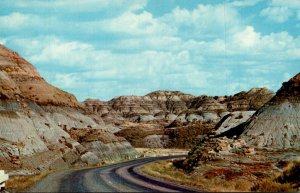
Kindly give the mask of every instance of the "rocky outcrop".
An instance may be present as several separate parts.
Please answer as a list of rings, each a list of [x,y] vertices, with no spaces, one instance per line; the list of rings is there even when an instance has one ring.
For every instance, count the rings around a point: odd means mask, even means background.
[[[241,136],[241,138],[245,139],[248,144],[252,144],[261,147],[293,148],[299,148],[300,146],[300,102],[300,74],[298,74],[288,81],[283,83],[282,87],[278,90],[275,96],[267,103],[256,112],[246,123],[244,127],[244,131]]]
[[[230,139],[226,137],[214,138],[210,138],[206,136],[203,136],[198,139],[199,141],[192,148],[189,152],[187,157],[183,160],[180,160],[173,162],[174,165],[187,171],[190,172],[195,168],[199,166],[207,163],[211,164],[212,163],[221,162],[229,158],[229,159],[233,158],[236,159],[240,154],[244,157],[249,157],[247,156],[256,154],[256,150],[255,147],[246,144],[245,140],[241,139]],[[241,159],[238,160],[241,161]]]
[[[63,91],[49,84],[43,79],[32,65],[16,53],[0,45],[0,152],[0,169],[20,169],[41,170],[49,168],[56,168],[67,167],[71,165],[93,164],[97,160],[114,161],[117,159],[136,157],[137,153],[126,140],[120,140],[109,131],[109,127],[105,126],[101,118],[86,111],[73,95]],[[99,130],[98,136],[106,134],[106,138],[100,137],[90,143],[100,143],[100,145],[91,145],[87,142],[78,143],[77,139],[73,139],[68,131],[73,128],[80,128],[84,130]],[[106,140],[112,140],[106,144]]]

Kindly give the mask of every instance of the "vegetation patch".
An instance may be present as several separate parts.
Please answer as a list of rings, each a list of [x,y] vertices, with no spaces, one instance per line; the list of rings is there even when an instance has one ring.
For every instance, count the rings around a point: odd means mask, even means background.
[[[260,181],[254,185],[251,189],[252,191],[271,192],[290,192],[294,191],[296,192],[300,190],[300,161],[292,161],[294,162],[289,162],[282,173],[277,174],[270,178],[266,178],[261,181]]]
[[[160,161],[151,163],[142,167],[141,171],[151,176],[152,176],[173,182],[174,183],[195,188],[201,190],[206,191],[221,192],[226,191],[224,192],[235,191],[249,191],[253,184],[253,183],[243,178],[236,178],[233,180],[225,180],[223,177],[221,170],[216,170],[212,167],[207,167],[208,173],[212,174],[212,171],[217,172],[215,171],[221,172],[217,175],[213,174],[214,175],[205,177],[205,174],[196,172],[192,173],[188,173],[181,169],[176,168],[170,161]],[[226,170],[225,174],[228,171]]]
[[[10,177],[8,181],[6,182],[5,186],[8,191],[17,192],[23,191],[29,188],[39,181],[43,179],[49,175],[50,174],[54,172],[54,170],[50,170],[50,171],[41,172],[41,173],[34,175],[18,175]]]
[[[177,184],[183,185],[199,189],[205,191],[229,192],[236,191],[249,191],[272,192],[298,192],[300,187],[300,161],[287,161],[287,163],[284,167],[281,172],[273,165],[277,162],[272,163],[268,162],[261,162],[245,163],[238,161],[233,161],[234,159],[238,160],[241,157],[236,157],[229,161],[225,160],[212,161],[208,163],[197,166],[194,170],[190,170],[188,171],[181,167],[175,167],[184,161],[183,159],[179,160],[169,161],[168,160],[151,163],[142,167],[141,171],[149,175],[176,183]],[[275,172],[274,168],[276,168],[278,172]]]

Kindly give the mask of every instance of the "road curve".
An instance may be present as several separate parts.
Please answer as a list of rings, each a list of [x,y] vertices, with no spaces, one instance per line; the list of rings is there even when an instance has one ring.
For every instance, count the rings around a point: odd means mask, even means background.
[[[173,184],[169,182],[163,181],[157,179],[143,174],[137,169],[143,165],[154,161],[182,157],[182,156],[167,156],[151,158],[144,158],[108,166],[93,168],[59,172],[50,175],[33,186],[28,192],[201,192],[194,189]]]

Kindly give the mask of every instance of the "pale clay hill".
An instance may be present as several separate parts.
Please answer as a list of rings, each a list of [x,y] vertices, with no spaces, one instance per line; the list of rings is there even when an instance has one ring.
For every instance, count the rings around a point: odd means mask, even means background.
[[[241,136],[248,143],[256,146],[265,147],[263,146],[282,148],[300,148],[300,73],[295,76],[296,77],[291,78],[288,82],[284,82],[281,88],[277,92],[275,96],[267,103],[262,107],[246,122],[244,127],[244,131]]]
[[[138,154],[134,149],[124,138],[118,137],[111,133],[99,118],[95,119],[86,115],[84,109],[74,96],[55,87],[49,84],[42,78],[34,67],[24,59],[16,53],[0,45],[0,169],[21,169],[34,171],[55,168],[67,167],[73,165],[79,165],[94,164],[103,161],[114,161],[136,157]],[[78,142],[76,135],[80,135],[82,139]],[[89,137],[93,134],[93,138]]]
[[[224,116],[215,128],[217,129],[214,133],[218,135],[205,135],[201,136],[189,152],[188,156],[184,160],[180,160],[177,164],[178,167],[188,171],[206,169],[215,164],[222,163],[223,169],[236,169],[240,163],[241,176],[245,177],[249,179],[261,180],[262,173],[266,173],[268,177],[277,173],[281,163],[294,161],[299,162],[300,134],[300,73],[286,82],[284,82],[282,86],[271,99],[260,108],[252,115],[248,114],[245,118],[238,112],[232,112],[230,116]],[[258,177],[256,171],[262,172]],[[270,191],[275,189],[266,189]],[[269,167],[264,166],[269,165]]]

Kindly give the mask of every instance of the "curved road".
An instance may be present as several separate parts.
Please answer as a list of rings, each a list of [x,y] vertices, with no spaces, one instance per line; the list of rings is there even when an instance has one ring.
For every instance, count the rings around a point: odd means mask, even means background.
[[[156,179],[152,177],[141,174],[138,170],[139,166],[158,160],[170,159],[184,156],[169,156],[139,159],[117,164],[113,165],[95,168],[84,169],[69,171],[65,171],[52,174],[48,176],[30,189],[29,192],[200,192],[200,191]]]

